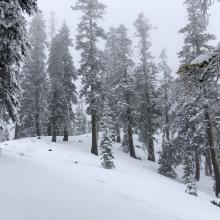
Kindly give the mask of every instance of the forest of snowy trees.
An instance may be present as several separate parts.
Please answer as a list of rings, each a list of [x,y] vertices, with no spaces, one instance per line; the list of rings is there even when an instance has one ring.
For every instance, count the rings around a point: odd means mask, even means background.
[[[220,46],[214,47],[212,42],[215,38],[214,34],[208,32],[210,5],[219,3],[207,0],[185,0],[184,5],[187,11],[187,23],[178,33],[184,37],[182,48],[177,55],[181,63],[176,76],[169,66],[166,49],[162,49],[159,59],[153,57],[151,49],[151,32],[154,27],[144,14],[140,13],[134,23],[134,41],[129,35],[129,31],[124,24],[105,30],[102,26],[102,21],[108,8],[98,0],[78,0],[75,5],[69,6],[73,13],[80,13],[80,20],[75,37],[75,43],[71,38],[71,28],[64,21],[60,28],[55,26],[54,14],[51,15],[49,28],[50,32],[49,37],[44,16],[37,6],[37,0],[2,0],[0,6],[0,141],[9,140],[9,127],[14,126],[15,133],[14,138],[51,136],[52,142],[56,142],[58,136],[62,136],[64,141],[68,141],[68,136],[91,133],[91,153],[100,157],[102,166],[107,169],[114,169],[114,151],[112,146],[114,142],[120,143],[122,151],[135,159],[140,159],[136,153],[136,148],[133,138],[137,134],[149,161],[159,163],[158,173],[172,179],[177,177],[176,168],[181,166],[184,174],[183,178],[186,185],[186,193],[197,196],[197,183],[201,177],[201,172],[213,179],[215,183],[213,187],[216,197],[220,197],[220,86],[218,82],[220,70]],[[73,47],[81,53],[79,69],[74,66],[74,53],[70,52]],[[159,133],[162,138],[161,152],[157,152],[154,145]],[[26,15],[33,16],[27,26]],[[79,92],[77,85],[77,81],[81,81],[81,88]],[[155,160],[158,153],[159,161]],[[104,42],[104,49],[100,44]],[[133,58],[137,53],[137,59]],[[201,169],[205,165],[205,171]]]

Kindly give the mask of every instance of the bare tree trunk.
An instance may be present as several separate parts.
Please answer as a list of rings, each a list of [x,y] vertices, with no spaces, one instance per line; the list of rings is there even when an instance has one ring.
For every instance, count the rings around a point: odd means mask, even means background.
[[[197,149],[195,159],[195,180],[198,181],[200,180],[200,155]]]
[[[56,131],[57,128],[55,120],[53,118],[52,125],[52,142],[56,142],[57,140],[57,129]]]
[[[212,166],[211,157],[210,149],[207,149],[206,152],[205,156],[206,160],[205,165],[206,176],[212,176],[213,172]]]
[[[216,149],[214,138],[213,123],[211,117],[209,108],[208,104],[206,105],[205,106],[205,119],[207,122],[207,132],[208,144],[209,144],[211,160],[213,168],[214,175],[215,181],[215,193],[217,197],[219,197],[220,191],[220,166],[218,158],[218,155]]]
[[[52,136],[52,131],[51,120],[47,125],[47,134],[48,136]]]
[[[154,146],[153,139],[150,135],[150,139],[147,147],[148,151],[148,160],[154,162],[155,162],[155,157]]]
[[[134,147],[133,140],[133,133],[132,128],[129,124],[128,127],[128,142],[130,154],[131,157],[137,159],[137,158]]]
[[[15,140],[19,138],[18,137],[19,127],[17,123],[15,125],[15,133],[14,138]]]
[[[131,114],[131,110],[128,106],[127,112],[128,124],[127,130],[128,128],[128,142],[130,154],[131,157],[137,159],[137,157],[135,151],[133,140],[133,133],[131,124],[132,124]],[[129,100],[126,102],[128,103],[131,101]]]
[[[68,129],[66,128],[64,128],[64,134],[63,141],[68,142],[69,138],[69,136]]]
[[[92,129],[92,144],[91,153],[97,156],[98,156],[98,152],[97,139],[97,132],[96,117],[96,113],[93,113],[91,117]]]
[[[39,119],[39,115],[37,114],[35,118],[36,122],[35,120],[36,126],[36,133],[39,139],[41,135],[41,131]]]

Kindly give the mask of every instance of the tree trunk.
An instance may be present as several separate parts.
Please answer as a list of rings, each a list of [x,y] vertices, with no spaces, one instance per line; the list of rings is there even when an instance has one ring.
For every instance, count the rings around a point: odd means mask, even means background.
[[[56,142],[57,140],[57,135],[56,124],[54,120],[53,119],[52,126],[52,142]]]
[[[211,117],[209,108],[208,104],[206,105],[205,106],[205,119],[207,122],[207,132],[208,144],[209,144],[211,160],[213,168],[215,183],[215,193],[217,197],[219,197],[220,191],[220,166],[218,158],[218,153],[217,155],[216,148],[214,138],[213,123]]]
[[[91,153],[97,156],[98,156],[98,152],[97,139],[97,133],[96,129],[97,131],[96,119],[96,115],[94,112],[91,117],[92,121],[91,119],[92,127],[92,144]]]
[[[68,129],[65,128],[64,130],[64,134],[63,141],[64,141],[68,142],[68,138],[69,140],[68,136],[69,138]]]
[[[37,114],[35,118],[36,122],[35,121],[36,125],[36,133],[39,138],[40,138],[41,134],[41,131],[39,119],[39,115]]]
[[[52,136],[52,128],[51,123],[50,121],[47,125],[47,134],[48,136]]]
[[[195,158],[195,180],[198,181],[200,180],[200,155],[198,151],[199,150],[197,150]]]
[[[208,149],[206,150],[205,159],[206,157],[205,168],[206,176],[212,176],[213,174],[213,172],[211,160],[211,156],[210,149]]]
[[[150,135],[149,139],[150,138],[147,148],[148,148],[148,160],[154,162],[155,162],[155,157],[154,146],[153,139]]]
[[[117,123],[116,128],[116,134],[117,138],[116,136],[116,142],[121,143],[120,129],[119,125]]]
[[[134,147],[133,140],[133,133],[131,125],[128,125],[128,142],[130,154],[131,157],[137,159],[137,158]]]
[[[128,136],[128,143],[130,154],[131,157],[137,159],[137,157],[135,151],[133,140],[132,122],[131,110],[130,107],[128,107],[127,112],[127,116],[128,124],[127,128]],[[127,103],[130,104],[130,100],[128,96],[127,101]]]
[[[18,137],[19,127],[17,123],[15,125],[15,133],[14,138],[15,140],[19,138]]]

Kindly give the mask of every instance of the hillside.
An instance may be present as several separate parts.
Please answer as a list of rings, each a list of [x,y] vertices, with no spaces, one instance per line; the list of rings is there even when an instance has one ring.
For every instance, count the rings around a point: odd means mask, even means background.
[[[32,138],[11,141],[0,144],[2,150],[0,160],[0,174],[1,178],[0,185],[0,215],[2,220],[125,220],[209,220],[215,220],[219,219],[220,213],[220,209],[214,206],[210,202],[212,196],[210,183],[206,184],[204,181],[200,184],[199,197],[194,197],[184,193],[185,187],[179,180],[172,180],[157,174],[157,165],[144,160],[141,161],[132,159],[121,151],[118,145],[114,145],[116,170],[104,170],[100,165],[99,159],[89,153],[90,149],[90,135],[84,136],[72,137],[69,143],[63,143],[60,139],[58,143],[51,143],[49,138],[38,139]]]

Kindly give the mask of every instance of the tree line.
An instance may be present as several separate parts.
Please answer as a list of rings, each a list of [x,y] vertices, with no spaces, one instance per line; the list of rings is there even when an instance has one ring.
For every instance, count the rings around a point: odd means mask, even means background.
[[[215,36],[207,32],[209,17],[208,12],[211,5],[211,1],[199,0],[184,0],[187,11],[187,24],[179,31],[184,37],[184,45],[178,55],[181,63],[175,79],[167,62],[166,49],[162,50],[158,64],[151,52],[151,43],[150,36],[153,26],[142,12],[134,22],[135,37],[138,44],[134,43],[129,36],[129,30],[122,24],[117,27],[112,27],[107,31],[100,25],[105,14],[106,6],[97,0],[78,0],[75,5],[71,7],[74,13],[80,13],[81,17],[77,29],[75,47],[81,53],[80,67],[76,70],[70,50],[73,45],[69,28],[65,22],[60,29],[56,31],[53,14],[51,17],[50,40],[48,44],[46,33],[46,25],[42,14],[38,10],[36,0],[1,2],[0,8],[8,19],[1,21],[0,46],[1,77],[0,98],[1,121],[5,123],[12,121],[16,122],[15,133],[15,138],[51,136],[53,142],[57,142],[57,136],[63,136],[63,141],[68,141],[69,135],[79,135],[92,132],[92,139],[91,154],[100,155],[103,167],[109,169],[115,167],[114,162],[113,142],[121,143],[121,149],[135,159],[140,159],[136,153],[136,149],[133,138],[134,134],[138,135],[143,148],[147,153],[148,161],[156,162],[155,138],[158,133],[162,133],[162,145],[159,154],[159,173],[171,178],[177,178],[176,167],[183,166],[183,178],[186,185],[186,193],[197,196],[196,182],[201,178],[201,167],[205,164],[205,174],[214,178],[214,188],[217,198],[220,193],[220,153],[219,98],[220,88],[215,78],[218,79],[219,53],[220,48],[213,47],[211,43]],[[30,14],[35,14],[30,24],[29,31],[26,31],[25,13]],[[76,85],[77,78],[81,80],[82,88],[78,94]],[[98,131],[102,131],[101,143],[98,147]],[[100,49],[100,42],[105,42],[104,50]],[[134,61],[134,52],[138,55],[138,61]],[[6,128],[2,127],[1,134],[6,133]],[[77,109],[72,108],[78,103]]]

